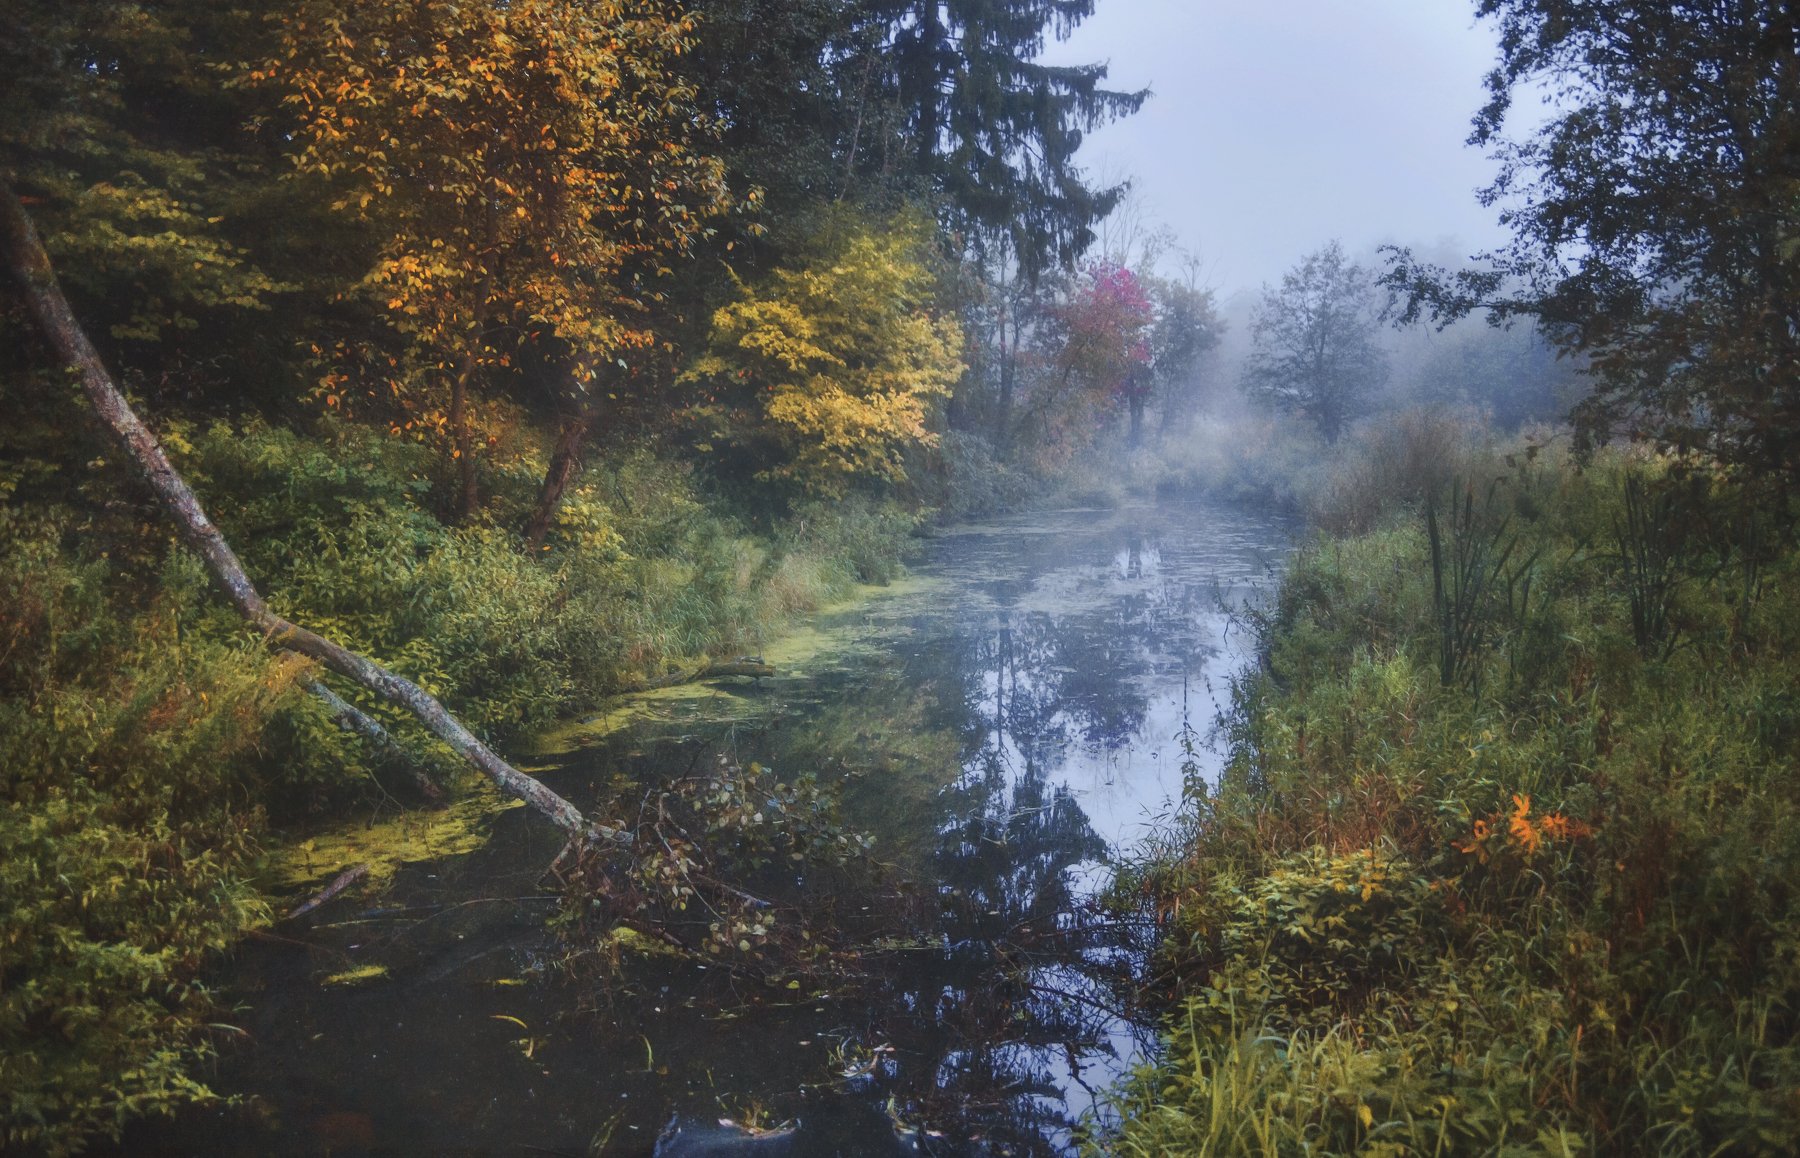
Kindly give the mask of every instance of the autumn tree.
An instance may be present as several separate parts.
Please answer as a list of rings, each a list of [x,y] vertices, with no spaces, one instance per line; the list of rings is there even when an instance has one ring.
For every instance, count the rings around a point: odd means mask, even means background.
[[[1151,389],[1151,331],[1155,307],[1143,280],[1133,270],[1100,260],[1088,264],[1072,285],[1044,310],[1043,320],[1033,331],[1027,362],[1028,380],[1015,444],[1028,448],[1041,465],[1059,462],[1089,443],[1113,412],[1122,407],[1141,424],[1142,409]]]
[[[328,351],[327,403],[378,400],[398,430],[445,433],[459,471],[458,509],[466,518],[478,505],[474,409],[481,383],[510,365],[525,345],[551,349],[562,364],[576,422],[585,426],[596,381],[621,353],[658,340],[641,321],[670,262],[690,248],[729,202],[720,164],[707,150],[712,132],[692,86],[674,68],[693,37],[693,19],[667,0],[605,0],[581,5],[545,0],[436,0],[400,5],[315,0],[283,21],[282,49],[247,74],[250,82],[279,87],[292,120],[297,170],[334,183],[337,208],[366,222],[378,237],[378,256],[357,287],[379,308],[396,339],[393,349],[345,344]]]
[[[761,444],[762,477],[789,483],[809,495],[838,496],[857,483],[889,483],[903,480],[906,451],[936,443],[926,419],[963,372],[961,327],[936,305],[937,275],[929,261],[933,229],[925,218],[910,215],[888,222],[863,222],[842,211],[831,218],[818,251],[800,267],[778,269],[762,282],[743,285],[738,299],[716,311],[709,349],[693,366],[687,378],[703,395],[694,412],[722,439]]]
[[[1332,241],[1285,274],[1279,289],[1266,288],[1252,319],[1252,347],[1244,372],[1244,387],[1251,397],[1277,408],[1306,414],[1328,443],[1336,443],[1358,404],[1386,379],[1386,361],[1375,340],[1380,320],[1371,274],[1347,258],[1339,242]]]
[[[1500,175],[1483,196],[1513,233],[1513,242],[1472,268],[1450,274],[1398,251],[1387,280],[1408,297],[1408,318],[1453,319],[1481,309],[1498,318],[1531,317],[1564,353],[1586,352],[1593,393],[1575,409],[1579,429],[1590,441],[1618,431],[1650,437],[1671,448],[1704,448],[1728,461],[1789,475],[1800,472],[1800,247],[1795,190],[1800,177],[1800,12],[1777,0],[1736,0],[1707,4],[1599,4],[1574,0],[1481,0],[1476,10],[1498,30],[1499,58],[1488,78],[1489,102],[1475,117],[1471,143],[1493,148],[1501,161]],[[1520,140],[1506,136],[1514,95],[1553,93],[1552,114]]]

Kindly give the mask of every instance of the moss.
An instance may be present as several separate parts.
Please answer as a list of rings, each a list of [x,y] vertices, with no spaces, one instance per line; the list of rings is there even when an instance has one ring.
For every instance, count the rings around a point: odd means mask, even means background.
[[[648,936],[629,926],[620,925],[613,928],[601,939],[600,948],[622,954],[648,958],[680,958],[687,956],[682,951],[662,941]]]
[[[389,971],[387,965],[375,964],[365,964],[327,975],[320,980],[320,985],[326,987],[350,987],[359,986],[387,978]]]
[[[523,802],[502,797],[482,782],[469,782],[448,807],[432,810],[399,812],[378,821],[345,821],[311,830],[304,836],[274,842],[264,863],[262,881],[269,892],[305,894],[352,866],[370,864],[367,888],[376,889],[391,879],[401,866],[472,853],[487,844],[493,819],[504,812],[524,806]]]

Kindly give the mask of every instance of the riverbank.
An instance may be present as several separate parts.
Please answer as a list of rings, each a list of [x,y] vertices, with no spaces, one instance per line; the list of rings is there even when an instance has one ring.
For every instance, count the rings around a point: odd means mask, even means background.
[[[303,830],[325,816],[390,814],[418,803],[421,778],[449,789],[462,775],[457,761],[388,705],[331,684],[388,729],[385,742],[340,729],[311,689],[322,673],[298,657],[266,653],[216,599],[198,562],[171,546],[168,527],[115,495],[114,469],[102,458],[80,466],[22,454],[0,477],[0,755],[10,772],[0,819],[0,943],[9,946],[0,1003],[0,1052],[7,1056],[3,1127],[6,1142],[58,1151],[213,1095],[192,1074],[230,1030],[200,978],[206,965],[272,921],[271,896],[303,879],[319,845],[287,847],[274,832]],[[541,551],[527,558],[511,531],[533,501],[540,461],[495,476],[482,518],[453,525],[438,516],[429,448],[356,425],[324,423],[308,435],[255,422],[165,429],[164,440],[275,607],[420,683],[490,741],[504,745],[601,704],[611,691],[711,657],[750,653],[816,610],[895,577],[919,517],[896,504],[850,499],[757,525],[671,458],[640,449],[604,456],[571,489]],[[406,860],[466,846],[470,818],[455,809],[405,816],[383,831]]]
[[[1240,685],[1226,726],[1227,766],[1217,785],[1183,814],[1180,840],[1129,882],[1166,924],[1155,984],[1170,1008],[1168,1054],[1120,1093],[1124,1124],[1096,1147],[1107,1154],[1468,1153],[1790,1153],[1800,1142],[1795,1011],[1800,1005],[1796,751],[1800,697],[1800,567],[1791,500],[1750,480],[1725,480],[1625,449],[1576,465],[1559,447],[1516,445],[1466,457],[1428,506],[1364,486],[1359,509],[1380,511],[1364,526],[1323,535],[1295,559],[1273,607],[1257,621],[1264,668]]]

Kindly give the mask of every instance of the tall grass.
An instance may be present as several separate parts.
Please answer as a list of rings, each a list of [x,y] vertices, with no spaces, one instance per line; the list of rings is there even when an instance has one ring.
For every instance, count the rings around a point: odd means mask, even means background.
[[[1794,1153],[1800,1140],[1800,724],[1800,561],[1790,506],[1751,484],[1622,450],[1579,466],[1557,452],[1500,447],[1479,455],[1457,488],[1463,530],[1448,526],[1449,486],[1424,511],[1402,490],[1367,532],[1321,538],[1297,559],[1262,625],[1265,668],[1239,687],[1223,780],[1192,807],[1187,841],[1136,880],[1172,918],[1159,970],[1173,1006],[1170,1053],[1123,1089],[1124,1126],[1103,1143],[1108,1152],[1221,1154]],[[1468,538],[1462,587],[1448,577],[1454,533]]]

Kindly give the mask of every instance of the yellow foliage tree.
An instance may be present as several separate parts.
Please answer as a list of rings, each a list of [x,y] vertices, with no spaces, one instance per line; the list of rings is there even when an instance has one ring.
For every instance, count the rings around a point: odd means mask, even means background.
[[[709,348],[686,377],[712,386],[714,401],[737,394],[741,409],[730,420],[749,425],[779,448],[779,461],[762,472],[763,477],[791,481],[813,496],[840,496],[854,480],[901,481],[905,450],[937,443],[926,422],[935,399],[947,396],[963,371],[963,334],[955,318],[935,311],[937,277],[930,265],[931,225],[923,217],[874,223],[835,219],[826,230],[820,255],[799,268],[777,270],[759,287],[742,286],[741,299],[716,311]]]
[[[362,387],[401,401],[403,427],[449,430],[461,468],[465,515],[475,502],[469,414],[471,381],[508,361],[525,342],[551,343],[569,367],[571,388],[585,392],[604,363],[655,341],[642,317],[658,295],[654,283],[730,203],[721,162],[704,149],[716,133],[672,65],[691,45],[694,20],[670,0],[423,0],[401,4],[314,0],[284,18],[281,53],[248,72],[251,83],[278,85],[295,119],[296,165],[337,185],[336,208],[361,216],[374,230],[380,252],[361,283],[406,341],[409,358],[371,373],[382,361],[362,357]],[[341,373],[327,402],[338,404],[351,381]]]

